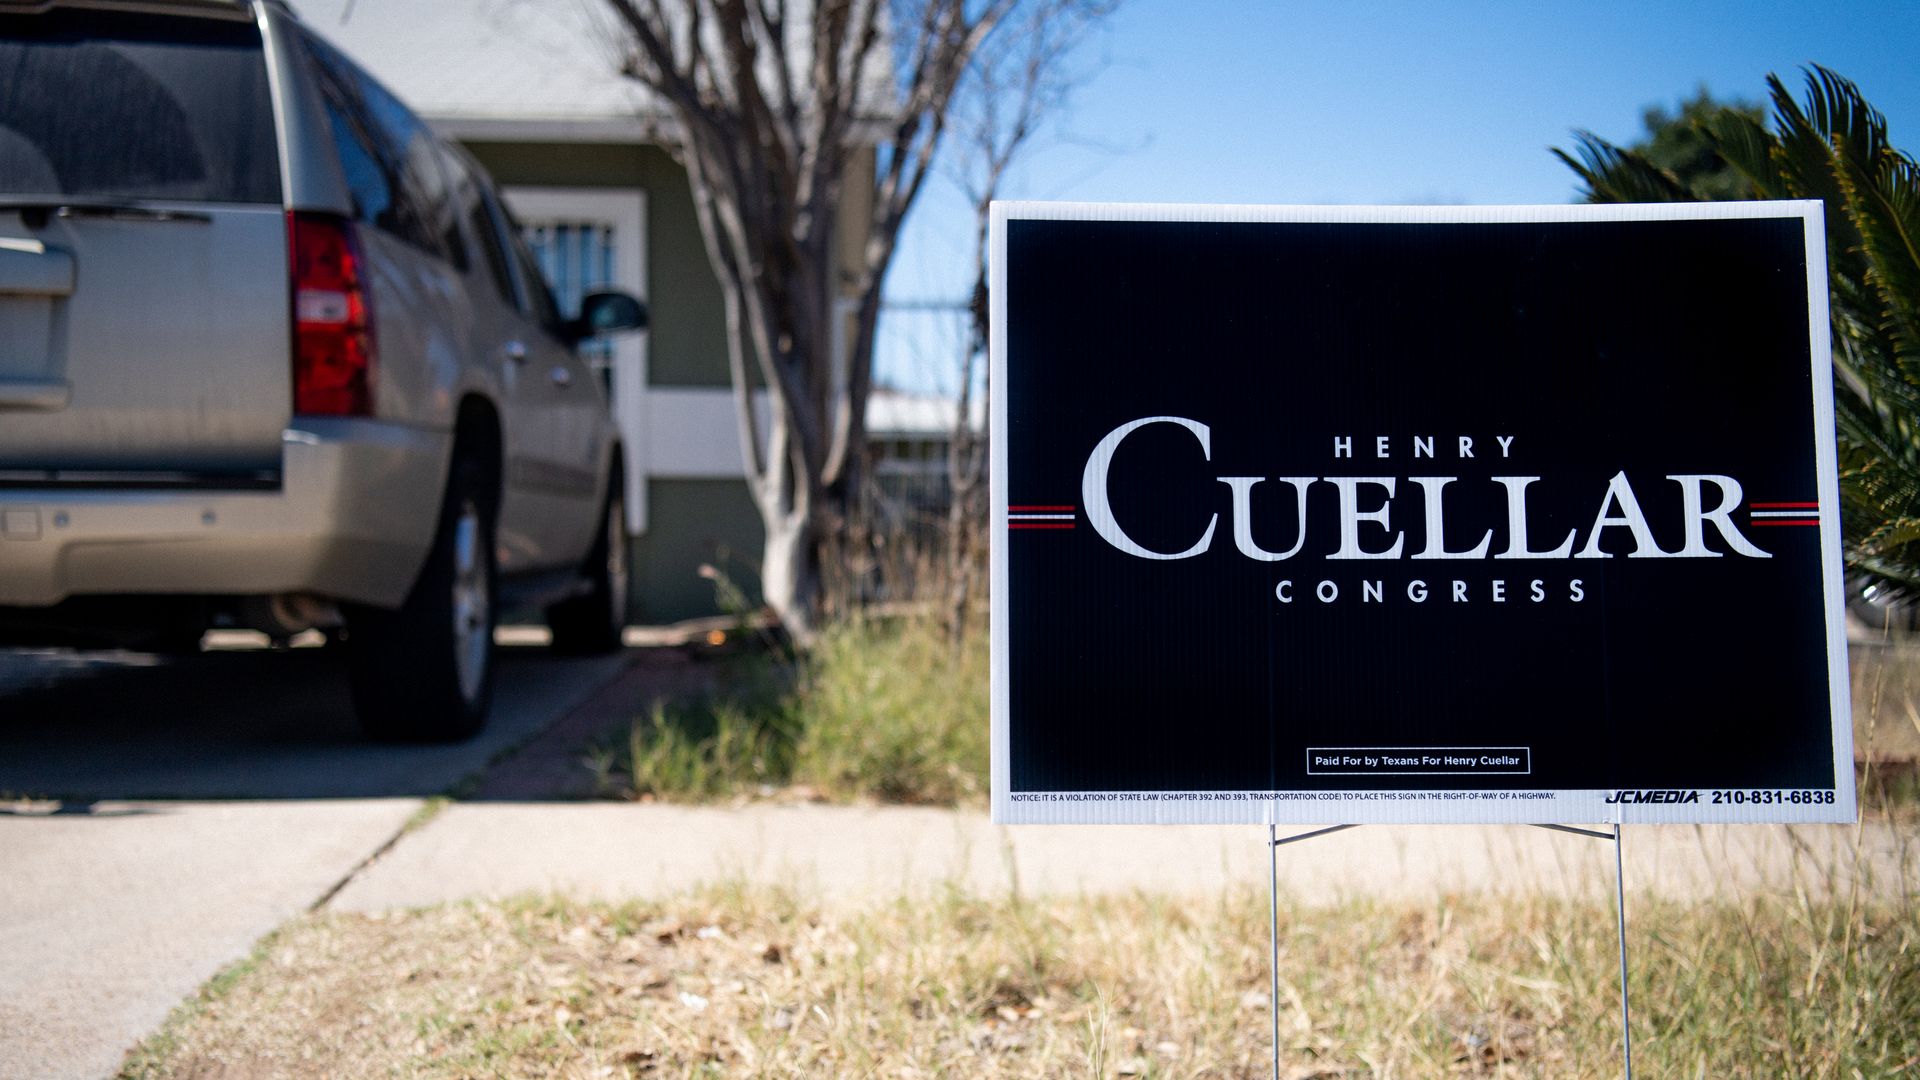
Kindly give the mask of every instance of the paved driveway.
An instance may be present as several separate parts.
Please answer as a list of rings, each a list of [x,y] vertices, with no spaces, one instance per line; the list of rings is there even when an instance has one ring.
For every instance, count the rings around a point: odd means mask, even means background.
[[[427,796],[444,793],[547,726],[616,675],[631,658],[558,659],[537,650],[506,650],[492,721],[483,737],[452,747],[383,747],[362,743],[355,731],[336,659],[319,650],[216,652],[166,664],[141,655],[0,651],[0,797],[0,861],[0,1077],[98,1077],[112,1074],[125,1051],[224,965],[244,956],[261,936],[311,905],[399,833]]]
[[[323,649],[217,651],[171,661],[130,653],[78,653],[56,650],[0,650],[0,795],[82,801],[108,799],[316,799],[436,795],[536,733],[569,705],[587,696],[625,662],[615,658],[558,658],[539,648],[504,648],[493,717],[481,737],[453,746],[383,746],[368,743],[357,734],[339,658]]]

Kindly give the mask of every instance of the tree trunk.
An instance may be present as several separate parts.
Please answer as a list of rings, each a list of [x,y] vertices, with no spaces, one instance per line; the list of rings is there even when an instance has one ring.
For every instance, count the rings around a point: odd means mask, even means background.
[[[948,606],[947,617],[950,639],[957,657],[964,643],[974,589],[979,540],[986,531],[982,526],[987,511],[979,497],[981,440],[971,425],[973,368],[978,349],[971,345],[962,366],[962,384],[950,437],[947,462],[949,488],[947,572]]]
[[[803,646],[810,645],[816,636],[818,627],[815,608],[818,595],[817,543],[818,529],[810,513],[764,514],[765,536],[761,571],[763,599],[797,643]]]
[[[956,94],[963,92],[974,56],[1020,0],[931,0],[903,7],[880,0],[828,0],[796,6],[723,0],[609,0],[624,71],[654,91],[681,124],[676,155],[686,166],[701,234],[727,304],[729,360],[746,474],[765,528],[761,589],[764,601],[803,645],[813,639],[833,600],[822,592],[865,539],[858,518],[865,447],[864,421],[880,295],[902,224],[931,170]],[[875,170],[857,267],[835,265],[843,184],[851,166]],[[837,299],[844,294],[860,304],[848,358],[835,356]],[[771,407],[764,424],[756,418],[755,392],[766,392]],[[855,150],[871,138],[871,157]]]

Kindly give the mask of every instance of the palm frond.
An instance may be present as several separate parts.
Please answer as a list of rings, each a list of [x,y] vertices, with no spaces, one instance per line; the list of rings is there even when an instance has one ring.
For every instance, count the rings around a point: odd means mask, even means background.
[[[1797,197],[1784,185],[1778,162],[1773,157],[1775,140],[1765,127],[1748,116],[1732,110],[1724,110],[1700,126],[1717,153],[1747,179],[1759,199],[1784,199]]]
[[[1616,146],[1588,131],[1574,132],[1578,160],[1558,148],[1549,149],[1587,184],[1586,201],[1598,203],[1637,203],[1694,201],[1693,196],[1673,175],[1657,167],[1637,152]]]
[[[1835,173],[1845,197],[1847,214],[1855,225],[1864,262],[1864,289],[1858,299],[1867,309],[1855,313],[1863,331],[1869,328],[1885,339],[1883,346],[1912,380],[1920,381],[1920,173],[1912,160],[1889,148],[1867,163],[1837,155]]]
[[[1796,97],[1776,74],[1767,78],[1772,107],[1771,129],[1734,111],[1723,111],[1697,124],[1721,158],[1749,180],[1757,198],[1819,199],[1825,205],[1834,368],[1840,391],[1835,397],[1842,503],[1840,510],[1850,568],[1893,594],[1920,603],[1920,165],[1889,143],[1886,118],[1865,99],[1855,84],[1825,67],[1806,68],[1801,97]],[[1632,150],[1615,147],[1585,132],[1577,132],[1580,161],[1555,151],[1587,183],[1590,201],[1673,201],[1675,187]]]

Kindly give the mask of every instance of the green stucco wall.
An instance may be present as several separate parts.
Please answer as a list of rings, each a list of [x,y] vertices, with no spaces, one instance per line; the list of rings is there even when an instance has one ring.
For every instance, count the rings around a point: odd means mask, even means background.
[[[650,531],[634,540],[635,623],[657,624],[719,613],[714,582],[699,576],[698,568],[705,563],[722,571],[757,604],[759,600],[759,563],[764,535],[762,522],[744,482],[723,480],[652,479],[648,485]]]
[[[650,296],[649,365],[651,385],[721,387],[730,386],[722,293],[709,265],[685,172],[665,150],[653,146],[630,144],[469,142],[464,144],[500,185],[638,188],[646,193],[647,273]]]

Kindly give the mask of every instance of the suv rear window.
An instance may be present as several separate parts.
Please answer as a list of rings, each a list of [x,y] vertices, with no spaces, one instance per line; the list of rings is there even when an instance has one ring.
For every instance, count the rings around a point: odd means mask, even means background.
[[[64,196],[278,204],[282,198],[273,109],[258,27],[249,21],[111,13],[91,10],[29,15],[0,14],[0,196]]]
[[[467,261],[457,222],[457,214],[432,133],[415,114],[363,70],[318,36],[303,35],[355,203],[355,216],[424,251],[447,260],[464,271]]]

